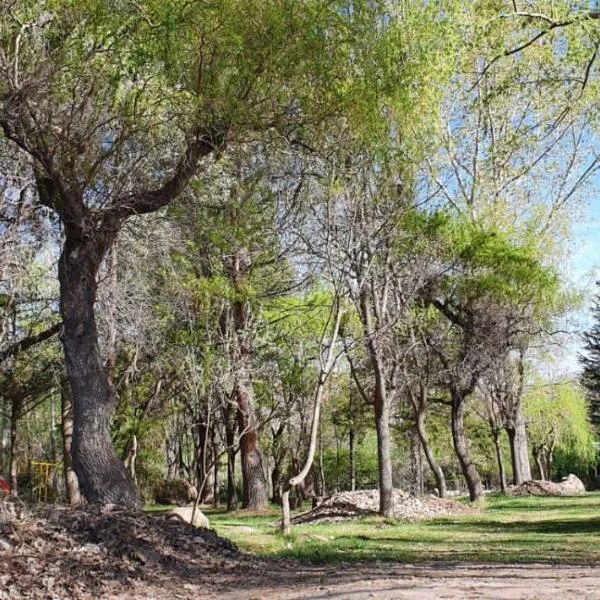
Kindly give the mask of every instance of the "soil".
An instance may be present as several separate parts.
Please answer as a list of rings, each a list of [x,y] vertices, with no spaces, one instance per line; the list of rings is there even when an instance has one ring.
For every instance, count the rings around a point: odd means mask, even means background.
[[[362,490],[361,491],[337,493],[325,500],[311,511],[299,514],[292,518],[292,524],[308,524],[339,521],[377,514],[379,509],[379,490]],[[394,501],[395,515],[397,519],[412,521],[429,519],[438,517],[475,512],[475,509],[451,500],[438,498],[433,496],[425,497],[416,497],[396,488],[394,492]]]
[[[89,600],[93,598],[116,600],[190,600],[222,598],[226,600],[325,598],[409,598],[413,599],[458,598],[600,598],[600,568],[589,566],[541,565],[514,566],[369,563],[316,566],[292,561],[258,559],[240,552],[230,543],[208,530],[196,529],[182,522],[108,507],[104,509],[88,507],[84,509],[50,509],[43,513],[25,514],[19,518],[5,513],[0,525],[0,599]]]

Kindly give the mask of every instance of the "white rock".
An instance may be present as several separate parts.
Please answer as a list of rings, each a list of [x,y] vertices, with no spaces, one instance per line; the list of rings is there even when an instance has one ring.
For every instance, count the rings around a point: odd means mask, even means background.
[[[170,511],[167,515],[168,518],[176,518],[186,523],[194,525],[196,527],[209,529],[209,522],[207,517],[198,509],[196,509],[194,517],[194,522],[192,523],[193,506],[185,506],[183,507],[178,507]]]

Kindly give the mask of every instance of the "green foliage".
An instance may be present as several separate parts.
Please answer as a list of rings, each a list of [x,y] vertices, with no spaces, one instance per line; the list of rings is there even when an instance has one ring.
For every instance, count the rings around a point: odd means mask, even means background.
[[[338,436],[332,444],[328,444],[323,454],[324,472],[329,491],[334,490],[345,490],[350,489],[350,461],[348,439]],[[376,486],[378,469],[377,456],[377,442],[375,432],[371,430],[366,433],[359,434],[355,441],[355,455],[356,485],[358,489],[372,488]]]
[[[528,435],[532,446],[544,444],[555,447],[561,458],[559,468],[562,473],[570,468],[585,473],[588,467],[595,463],[597,458],[594,443],[596,439],[591,426],[587,401],[583,390],[576,384],[569,382],[539,383],[524,397],[523,407],[527,422]]]

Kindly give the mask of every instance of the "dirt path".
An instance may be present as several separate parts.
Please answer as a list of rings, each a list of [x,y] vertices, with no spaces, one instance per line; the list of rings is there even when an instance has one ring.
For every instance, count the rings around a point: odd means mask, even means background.
[[[428,599],[515,599],[519,598],[600,599],[600,565],[470,565],[438,563],[409,565],[399,563],[367,562],[317,566],[291,560],[268,560],[243,553],[211,531],[195,529],[183,523],[126,511],[88,507],[79,509],[53,510],[47,515],[31,515],[27,518],[4,523],[0,529],[0,600],[28,598],[32,600],[201,600],[281,600],[338,598],[354,600],[371,598],[424,600]]]
[[[557,598],[561,600],[572,599],[600,599],[600,567],[543,565],[511,565],[505,566],[483,565],[459,566],[378,564],[372,567],[364,564],[337,569],[330,567],[310,567],[290,564],[287,570],[278,565],[270,572],[217,573],[209,585],[211,592],[207,591],[207,582],[200,584],[189,582],[179,586],[173,581],[155,587],[142,584],[126,593],[113,596],[114,600],[134,600],[142,597],[148,600],[196,600],[200,599],[247,600],[346,599],[350,600],[377,599],[445,600],[482,599],[508,600]]]

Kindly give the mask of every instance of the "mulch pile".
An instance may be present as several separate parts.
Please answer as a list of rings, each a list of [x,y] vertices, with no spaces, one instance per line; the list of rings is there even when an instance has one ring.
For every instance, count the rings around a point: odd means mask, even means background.
[[[366,516],[377,515],[379,508],[379,490],[362,490],[361,491],[337,493],[325,500],[311,511],[297,515],[291,519],[293,524],[305,524],[341,521]],[[419,497],[413,496],[397,488],[394,492],[395,518],[410,521],[425,520],[434,518],[475,512],[475,509],[451,500],[432,497]]]
[[[224,585],[238,577],[240,566],[252,569],[259,561],[241,553],[230,543],[209,530],[197,529],[183,522],[120,509],[116,507],[54,508],[34,513],[19,512],[19,508],[4,502],[0,504],[0,600],[16,598],[55,599],[73,598],[85,600],[92,598],[162,598],[170,582],[176,582],[179,592],[186,589],[187,582],[192,597],[191,588],[206,591],[214,581],[215,574],[219,573],[219,584]],[[170,599],[184,596],[176,595]]]
[[[528,481],[516,486],[509,486],[509,494],[516,496],[525,496],[529,495],[538,496],[567,496],[585,493],[585,487],[582,481],[576,476],[571,474],[559,483],[543,480],[534,480]]]

